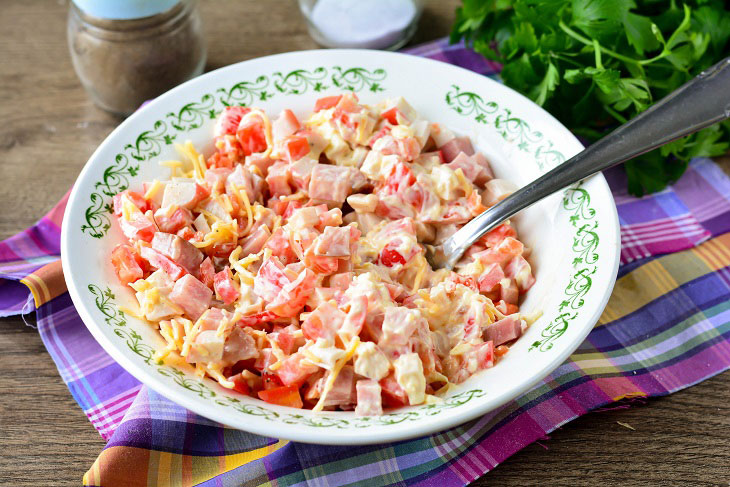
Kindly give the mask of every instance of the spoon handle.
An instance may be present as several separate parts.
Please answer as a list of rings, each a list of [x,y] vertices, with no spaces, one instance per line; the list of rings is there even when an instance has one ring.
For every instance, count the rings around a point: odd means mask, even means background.
[[[709,68],[649,108],[573,157],[535,180],[476,217],[443,243],[444,267],[451,269],[463,252],[488,231],[518,212],[557,191],[585,178],[677,139],[730,117],[730,56]]]

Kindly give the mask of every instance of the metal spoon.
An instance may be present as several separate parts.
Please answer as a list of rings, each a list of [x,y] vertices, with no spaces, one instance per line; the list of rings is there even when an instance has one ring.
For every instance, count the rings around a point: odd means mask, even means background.
[[[573,157],[540,177],[482,213],[469,222],[438,246],[427,246],[426,258],[434,269],[441,268],[452,269],[464,252],[484,234],[515,214],[557,191],[603,170],[624,162],[634,157],[730,117],[730,56],[704,71],[651,107]]]

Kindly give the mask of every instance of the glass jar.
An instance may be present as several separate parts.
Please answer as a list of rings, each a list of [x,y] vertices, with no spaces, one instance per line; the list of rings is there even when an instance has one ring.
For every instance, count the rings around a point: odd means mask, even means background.
[[[306,19],[310,36],[319,44],[326,47],[383,49],[394,50],[406,44],[414,34],[423,8],[423,0],[298,0],[301,12]]]
[[[143,1],[95,0],[73,0],[69,10],[67,34],[71,58],[77,75],[94,102],[101,108],[119,115],[129,115],[144,102],[203,72],[206,58],[206,51],[200,18],[194,0],[147,0]]]

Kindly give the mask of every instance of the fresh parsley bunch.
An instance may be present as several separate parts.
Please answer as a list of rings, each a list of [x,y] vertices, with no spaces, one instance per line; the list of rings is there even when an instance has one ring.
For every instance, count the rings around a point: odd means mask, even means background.
[[[452,42],[464,39],[485,57],[503,63],[502,77],[505,83],[543,106],[575,133],[595,141],[614,127],[627,121],[705,69],[729,54],[730,11],[723,0],[521,0],[464,0],[457,14],[451,37]],[[692,157],[723,155],[730,147],[730,122],[725,121],[636,158],[626,164],[630,193],[637,195],[660,190],[680,177]]]

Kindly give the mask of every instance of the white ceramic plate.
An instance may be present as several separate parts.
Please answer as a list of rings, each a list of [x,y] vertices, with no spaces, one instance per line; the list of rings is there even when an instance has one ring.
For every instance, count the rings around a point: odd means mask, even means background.
[[[99,146],[82,171],[72,191],[63,223],[62,240],[63,267],[71,297],[86,326],[109,354],[140,381],[189,410],[229,426],[267,436],[324,444],[363,444],[400,440],[436,432],[476,418],[527,391],[564,361],[585,338],[601,314],[612,290],[618,264],[619,236],[616,208],[604,178],[598,175],[523,212],[515,221],[521,238],[533,251],[530,259],[538,282],[527,294],[522,311],[543,310],[543,314],[496,367],[481,372],[455,388],[442,404],[403,408],[375,418],[361,418],[349,412],[314,412],[274,406],[224,389],[212,380],[196,378],[190,371],[153,362],[152,355],[163,339],[147,324],[121,312],[119,307],[132,302],[132,291],[117,283],[108,254],[123,238],[109,211],[112,195],[128,187],[139,190],[143,181],[168,178],[169,170],[158,165],[158,161],[177,157],[172,144],[189,140],[210,154],[212,128],[216,114],[227,104],[257,105],[273,115],[288,107],[301,116],[311,111],[315,98],[353,90],[364,103],[374,103],[386,97],[405,96],[423,117],[470,136],[478,148],[488,156],[497,175],[523,185],[583,149],[575,137],[550,115],[524,97],[490,79],[447,64],[396,53],[353,50],[323,50],[282,54],[244,62],[203,75],[170,91],[128,118]]]

